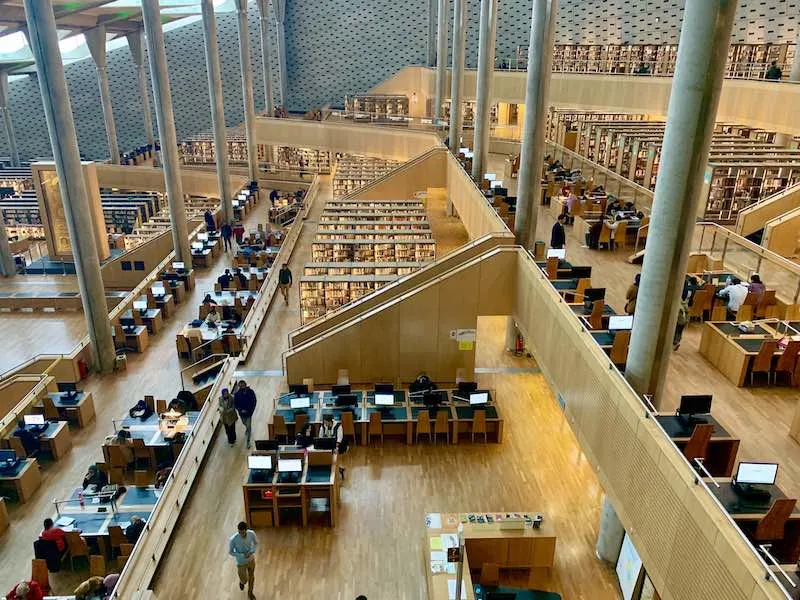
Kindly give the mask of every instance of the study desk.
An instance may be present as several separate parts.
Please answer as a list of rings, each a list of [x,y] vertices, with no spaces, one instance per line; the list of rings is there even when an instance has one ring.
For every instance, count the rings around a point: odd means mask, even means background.
[[[463,523],[465,548],[462,588],[465,592],[463,596],[470,600],[475,600],[472,573],[479,573],[485,562],[496,563],[501,570],[529,570],[528,587],[535,587],[536,578],[540,569],[550,569],[554,566],[555,552],[557,537],[546,520],[538,529],[526,524],[520,529],[504,529],[512,520],[513,514],[534,516],[532,513],[488,513],[496,520],[492,523],[462,522],[467,519],[467,514],[439,513],[427,515],[423,553],[427,587],[427,599],[432,600],[450,600],[449,588],[455,580],[454,564],[450,569],[454,571],[449,573],[446,561],[447,546],[457,543],[458,526]],[[486,513],[477,513],[483,517]]]
[[[235,291],[225,290],[217,292],[215,291],[206,292],[218,306],[234,306],[237,297],[244,305],[249,298],[255,299],[259,292],[257,291],[241,290]]]
[[[452,425],[451,443],[455,444],[459,444],[459,438],[463,436],[471,436],[475,410],[484,410],[486,414],[486,420],[487,440],[496,443],[502,443],[504,424],[503,420],[499,414],[496,406],[492,404],[488,404],[480,407],[454,405],[451,408],[453,418]]]
[[[169,295],[173,297],[176,304],[183,302],[186,296],[186,290],[185,285],[182,281],[173,279],[174,280],[163,280],[165,285],[165,289],[171,293]]]
[[[48,452],[53,456],[54,460],[60,460],[72,447],[72,442],[71,435],[67,421],[58,421],[56,422],[48,422],[47,427],[39,436],[40,446],[42,450]]]
[[[13,489],[20,503],[26,503],[41,485],[41,475],[38,463],[35,459],[29,458],[20,461],[16,468],[11,471],[0,472],[0,489]]]
[[[130,309],[123,314],[123,318],[130,318],[146,326],[150,334],[157,334],[163,325],[163,320],[161,310],[157,308],[148,308],[143,315],[139,310]]]
[[[577,316],[585,316],[587,317],[591,315],[592,309],[590,308],[587,309],[585,303],[569,303],[568,305],[573,312]],[[613,316],[618,314],[612,307],[605,303],[603,309],[603,314],[606,316]]]
[[[172,294],[166,294],[162,296],[153,296],[151,300],[148,301],[148,306],[161,310],[164,318],[169,318],[175,310],[175,302]]]
[[[713,425],[714,429],[703,464],[713,477],[730,477],[733,472],[740,443],[739,439],[734,438],[710,415],[704,415],[702,418],[705,423]],[[656,419],[679,450],[683,451],[694,430],[695,424],[690,424],[686,418],[673,414],[656,414]]]
[[[179,272],[169,269],[160,274],[160,280],[164,281],[167,280],[183,282],[185,290],[188,291],[195,287],[195,273],[194,269],[186,270]]]
[[[112,327],[112,335],[115,339],[117,346],[135,349],[139,353],[143,353],[149,345],[149,336],[147,326],[143,325],[138,325],[130,329]],[[124,342],[117,339],[121,333]]]
[[[194,249],[191,250],[192,264],[194,268],[208,268],[210,265],[210,260],[212,256],[212,250],[204,247],[202,250]]]
[[[759,485],[758,487],[768,490],[771,494],[769,502],[750,502],[742,498],[735,492],[730,478],[714,478],[719,487],[713,484],[710,479],[705,479],[711,492],[737,524],[745,532],[752,531],[759,520],[765,516],[774,500],[787,497],[777,485]],[[780,562],[795,563],[800,559],[800,502],[795,507],[785,526],[785,532],[783,540],[772,542],[772,548],[771,552]]]
[[[61,392],[49,393],[46,395],[53,403],[58,412],[60,417],[68,420],[74,420],[80,428],[85,427],[95,416],[95,410],[92,393],[81,391],[72,400],[66,398],[66,394]],[[43,402],[41,401],[33,405],[37,412],[43,413]]]
[[[216,339],[221,338],[225,335],[234,335],[240,338],[243,328],[241,323],[235,327],[229,328],[224,326],[225,321],[221,321],[219,327],[213,327],[204,321],[200,327],[193,327],[189,323],[178,333],[188,338],[193,337],[188,333],[192,330],[198,330],[203,342],[208,342]]]
[[[186,416],[188,422],[184,425],[179,425],[172,427],[162,426],[160,416],[154,413],[144,420],[137,417],[126,417],[118,425],[119,429],[124,429],[130,432],[131,439],[142,439],[150,454],[151,464],[156,465],[165,458],[170,459],[176,459],[182,445],[176,435],[181,434],[185,436],[190,435],[200,415],[200,411],[187,411]],[[108,448],[109,444],[103,444],[103,454],[106,462],[110,463]]]

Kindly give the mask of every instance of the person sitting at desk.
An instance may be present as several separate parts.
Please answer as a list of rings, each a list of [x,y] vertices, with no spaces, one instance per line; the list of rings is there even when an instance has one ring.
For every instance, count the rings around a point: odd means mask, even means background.
[[[720,290],[717,295],[720,298],[727,298],[727,307],[728,313],[734,317],[744,302],[749,290],[747,284],[742,283],[740,279],[734,278],[731,283],[727,285],[724,289]]]
[[[218,277],[217,282],[223,290],[229,287],[232,277],[229,269],[225,269],[224,273]]]
[[[162,489],[166,484],[168,480],[172,470],[172,466],[168,464],[158,464],[154,479],[154,485],[155,489]]]
[[[115,446],[119,447],[124,461],[128,465],[132,464],[134,461],[133,443],[131,438],[130,431],[121,428],[117,433],[106,437],[104,441],[104,445]]]
[[[241,289],[247,289],[248,285],[248,280],[240,268],[236,268],[234,275],[238,280],[240,290]]]
[[[628,223],[622,214],[617,214],[613,222],[608,222],[607,225],[610,230],[610,247],[609,249],[613,250],[615,245],[615,238],[616,232],[619,226],[623,223]]]
[[[612,199],[609,203],[606,208],[606,215],[610,216],[614,216],[618,211],[622,210],[622,206],[619,200],[614,197],[609,197]]]
[[[41,431],[38,426],[27,426],[24,420],[20,419],[17,424],[17,428],[13,433],[14,436],[19,438],[25,451],[26,455],[30,455],[38,451],[40,446],[39,437]]]
[[[319,430],[319,438],[336,439],[337,451],[339,455],[344,454],[347,450],[348,445],[343,436],[343,431],[340,423],[335,421],[332,414],[324,415],[322,424]],[[339,470],[340,476],[345,480],[345,470],[343,466],[339,466]]]
[[[567,219],[566,214],[560,214],[557,219],[552,228],[551,233],[550,247],[553,249],[562,249],[565,247],[566,237],[564,225]]]
[[[279,193],[277,189],[273,189],[270,193],[269,196],[270,203],[274,205],[276,200],[279,198]]]
[[[580,202],[578,198],[574,193],[570,193],[567,197],[565,203],[565,210],[564,214],[568,216],[568,223],[574,223],[575,216],[576,210]]]
[[[202,302],[202,304],[207,305],[217,305],[218,303],[212,298],[210,293],[207,293]]]
[[[131,517],[130,522],[124,533],[129,543],[135,545],[139,538],[145,527],[145,522],[138,516],[135,515]]]
[[[187,407],[181,399],[175,398],[170,401],[170,402],[167,408],[167,413],[163,413],[166,414],[171,412],[173,413],[177,413],[181,415],[185,415],[187,411]]]
[[[89,465],[89,467],[83,480],[82,489],[85,490],[91,486],[97,491],[101,490],[104,486],[108,485],[108,476],[95,464]]]
[[[43,523],[43,529],[38,537],[41,539],[51,541],[55,543],[59,553],[63,555],[67,549],[65,533],[61,528],[54,526],[54,521],[50,518],[46,518]]]
[[[758,296],[758,300],[760,301],[766,291],[766,286],[762,282],[758,274],[753,274],[750,279],[750,282],[748,286],[748,291]]]
[[[195,394],[189,390],[182,390],[176,395],[176,399],[180,400],[185,405],[187,409],[191,411],[195,411],[199,410],[197,400]]]
[[[33,580],[28,581],[23,581],[14,586],[10,592],[5,596],[6,600],[41,600],[44,598],[44,594],[39,583]]]
[[[635,313],[636,304],[641,275],[637,273],[635,276],[634,281],[628,289],[626,293],[626,303],[624,309],[626,314],[631,315]]]
[[[215,327],[221,320],[220,314],[217,312],[216,305],[212,305],[208,314],[207,315],[205,320],[207,324]]]

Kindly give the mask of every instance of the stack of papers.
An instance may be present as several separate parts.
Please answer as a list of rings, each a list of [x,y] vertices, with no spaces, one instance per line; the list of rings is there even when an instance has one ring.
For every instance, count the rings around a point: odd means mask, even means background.
[[[72,525],[75,521],[75,519],[70,517],[65,516],[61,516],[55,521],[54,525],[61,528]]]

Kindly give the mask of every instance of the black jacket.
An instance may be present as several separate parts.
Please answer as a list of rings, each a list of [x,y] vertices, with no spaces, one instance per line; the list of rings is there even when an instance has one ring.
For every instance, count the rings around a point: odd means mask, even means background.
[[[234,407],[242,419],[251,417],[255,410],[256,406],[256,397],[254,391],[248,387],[243,389],[237,389],[234,395]]]
[[[564,247],[566,239],[564,227],[561,223],[557,222],[552,226],[551,236],[550,247],[554,249],[561,249]]]

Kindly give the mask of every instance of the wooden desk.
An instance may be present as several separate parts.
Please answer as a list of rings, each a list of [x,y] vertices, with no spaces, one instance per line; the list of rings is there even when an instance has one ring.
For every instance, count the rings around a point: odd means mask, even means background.
[[[6,474],[0,474],[0,488],[9,489],[13,489],[21,503],[27,502],[41,485],[41,476],[38,463],[35,459],[28,458],[20,462],[15,472]]]
[[[704,462],[704,467],[715,477],[730,477],[735,466],[740,440],[732,437],[711,415],[707,415],[702,418],[709,424],[715,426]],[[683,451],[693,432],[694,425],[688,425],[686,419],[673,414],[660,414],[655,417],[679,449]]]
[[[192,260],[192,264],[194,268],[208,268],[210,265],[212,251],[207,248],[202,249],[204,250],[191,250]]]
[[[147,303],[152,308],[158,308],[162,313],[164,319],[169,318],[175,309],[175,304],[173,294],[165,294],[163,297],[155,296]]]
[[[162,427],[160,415],[154,413],[144,420],[137,417],[126,417],[118,424],[119,428],[129,431],[131,439],[142,439],[149,451],[153,466],[167,459],[176,459],[182,443],[174,443],[176,434],[190,435],[200,415],[200,411],[188,411],[185,415],[187,423],[166,430]],[[106,462],[110,463],[107,444],[103,444],[103,454]]]
[[[139,353],[143,353],[149,344],[149,336],[147,327],[143,325],[138,325],[131,331],[125,331],[122,327],[119,328],[120,332],[124,337],[124,346],[129,348],[132,347]],[[116,327],[111,329],[115,336],[119,334]]]
[[[753,334],[745,334],[739,331],[733,323],[722,321],[718,322],[706,321],[703,325],[700,344],[700,353],[727,378],[738,387],[744,386],[754,357],[758,354],[759,347],[764,340],[775,339],[772,329],[757,325]],[[774,352],[774,357],[780,356],[783,351]]]
[[[71,450],[72,446],[71,435],[67,421],[50,422],[47,429],[39,436],[41,449],[52,455],[55,460],[58,460]]]
[[[145,314],[141,314],[140,311],[129,310],[122,316],[129,318],[133,318],[136,322],[146,326],[150,334],[157,334],[163,325],[163,320],[161,310],[157,308],[148,308]]]
[[[78,392],[74,401],[64,400],[65,394],[59,393],[48,393],[48,398],[52,400],[61,417],[76,422],[80,429],[84,427],[95,418],[95,409],[91,392]],[[43,404],[40,402],[35,405],[37,412],[43,412]]]
[[[172,280],[168,281],[166,280],[164,281],[166,288],[164,289],[169,290],[171,296],[173,297],[176,304],[183,302],[186,296],[186,291],[184,283],[180,281]]]
[[[9,527],[9,520],[7,508],[5,501],[0,497],[0,535]]]
[[[492,523],[464,523],[465,552],[462,587],[468,600],[474,600],[472,572],[479,573],[484,562],[496,563],[501,570],[516,569],[529,570],[529,587],[534,587],[539,569],[550,569],[554,566],[555,550],[557,538],[546,521],[538,530],[527,525],[521,529],[501,529],[501,521]],[[432,543],[438,546],[443,535],[457,536],[458,526],[466,516],[453,513],[437,513],[441,521],[441,528],[426,527],[423,552],[427,586],[427,596],[429,600],[448,600],[448,580],[455,580],[455,574],[446,572],[432,573],[432,552],[446,552],[445,543],[441,542],[442,550],[432,550]],[[502,520],[510,513],[501,513]],[[496,517],[496,513],[490,513],[492,517]],[[428,514],[426,520],[433,516]],[[534,513],[528,513],[532,518]]]

